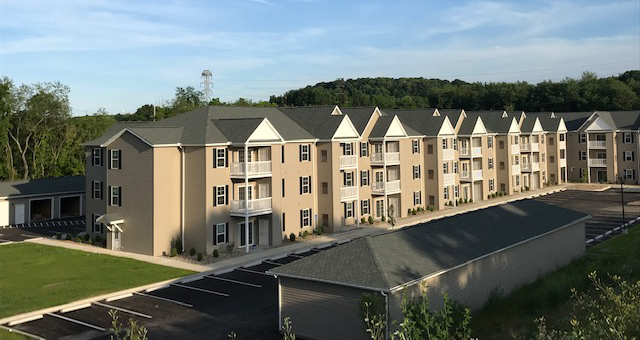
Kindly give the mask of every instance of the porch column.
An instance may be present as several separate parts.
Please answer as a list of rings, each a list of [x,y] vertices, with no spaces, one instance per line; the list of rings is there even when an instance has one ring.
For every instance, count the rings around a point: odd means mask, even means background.
[[[249,251],[249,228],[248,207],[248,203],[249,199],[248,194],[248,161],[249,157],[248,150],[248,146],[245,142],[244,150],[245,182],[245,188],[244,186],[245,196],[245,250],[247,254]]]
[[[388,199],[386,187],[387,181],[387,177],[386,156],[386,138],[383,138],[383,144],[382,142],[383,148],[382,147],[383,161],[383,187],[384,193],[383,212],[383,216],[386,220],[388,213],[387,215],[388,207]]]

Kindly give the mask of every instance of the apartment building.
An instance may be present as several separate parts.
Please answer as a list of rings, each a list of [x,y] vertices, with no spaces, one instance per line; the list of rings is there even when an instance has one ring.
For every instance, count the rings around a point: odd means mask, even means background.
[[[336,232],[370,219],[380,220],[389,216],[406,217],[414,208],[431,206],[441,210],[462,200],[481,201],[499,192],[513,194],[526,187],[533,188],[579,178],[578,173],[592,173],[591,181],[613,177],[622,170],[628,183],[637,183],[638,124],[640,113],[617,113],[565,114],[424,109],[418,110],[380,110],[376,108],[340,108],[336,106],[279,108],[208,107],[156,122],[116,124],[100,138],[86,143],[86,204],[87,232],[105,237],[108,248],[157,256],[170,251],[172,240],[180,238],[186,248],[208,253],[231,245],[248,251],[253,246],[279,246],[290,234],[299,235],[321,227],[328,232]]]

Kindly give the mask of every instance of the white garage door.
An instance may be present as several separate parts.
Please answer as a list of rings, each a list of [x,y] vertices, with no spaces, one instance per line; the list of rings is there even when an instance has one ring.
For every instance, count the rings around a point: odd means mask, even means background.
[[[0,200],[0,226],[5,226],[10,224],[9,219],[10,209],[9,202],[5,200]]]

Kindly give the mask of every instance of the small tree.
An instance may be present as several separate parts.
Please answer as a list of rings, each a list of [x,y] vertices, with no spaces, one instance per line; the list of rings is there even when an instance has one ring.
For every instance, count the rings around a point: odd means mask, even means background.
[[[284,324],[282,328],[283,332],[283,340],[295,340],[297,336],[293,333],[292,328],[292,324],[289,317],[285,317],[284,320]]]
[[[147,340],[147,329],[143,326],[138,324],[138,322],[132,318],[129,319],[128,329],[123,329],[116,310],[109,310],[109,314],[112,321],[110,331],[112,334],[110,338],[112,340]]]
[[[368,220],[369,224],[373,224],[374,223],[374,219],[373,216],[370,215],[368,218]]]

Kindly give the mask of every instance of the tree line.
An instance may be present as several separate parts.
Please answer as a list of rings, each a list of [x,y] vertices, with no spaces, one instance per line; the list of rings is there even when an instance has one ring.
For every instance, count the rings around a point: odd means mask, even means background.
[[[230,102],[223,102],[218,97],[206,102],[202,92],[190,86],[177,87],[173,98],[160,105],[144,104],[132,113],[110,115],[105,109],[99,109],[94,114],[85,116],[73,116],[68,96],[71,88],[58,82],[16,85],[9,77],[0,78],[0,180],[8,180],[75,175],[84,174],[85,167],[83,143],[98,137],[117,121],[146,121],[159,120],[207,106],[257,106],[261,107],[326,105],[359,106],[377,106],[381,108],[463,108],[467,110],[520,109],[527,111],[580,111],[603,110],[636,110],[640,108],[640,71],[626,71],[618,76],[599,78],[593,73],[585,72],[580,79],[565,79],[559,82],[545,81],[534,85],[524,82],[470,83],[459,80],[450,81],[437,79],[413,78],[361,78],[321,83],[303,88],[289,91],[280,96],[271,96],[269,101],[254,101],[243,98]]]

